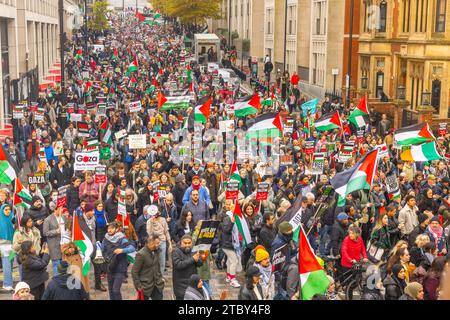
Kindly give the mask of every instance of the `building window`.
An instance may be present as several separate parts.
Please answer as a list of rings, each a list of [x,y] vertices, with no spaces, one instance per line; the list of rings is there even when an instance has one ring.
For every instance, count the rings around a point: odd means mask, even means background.
[[[376,88],[375,93],[376,91],[376,96],[377,98],[381,98],[381,94],[383,93],[384,89],[384,74],[382,71],[378,71],[376,75]]]
[[[410,14],[411,4],[411,0],[404,0],[403,5],[403,26],[402,31],[406,33],[408,33],[410,29]]]
[[[435,32],[445,32],[445,28],[446,10],[446,0],[436,0],[436,19]]]
[[[431,105],[436,109],[436,113],[439,114],[440,112],[440,106],[441,86],[441,81],[437,79],[436,79],[432,81],[432,86]]]
[[[387,3],[382,1],[380,4],[379,9],[380,10],[379,15],[379,32],[386,32],[387,13]]]

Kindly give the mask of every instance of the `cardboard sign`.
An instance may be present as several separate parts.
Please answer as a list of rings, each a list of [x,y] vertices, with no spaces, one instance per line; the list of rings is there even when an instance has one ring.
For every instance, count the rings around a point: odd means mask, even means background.
[[[78,122],[77,125],[78,132],[78,136],[83,137],[89,137],[89,130],[88,123],[84,122]]]
[[[281,155],[280,158],[280,165],[288,166],[293,164],[293,155]]]
[[[292,135],[293,131],[294,119],[291,117],[289,117],[285,119],[284,126],[284,133],[291,133]]]
[[[388,193],[393,193],[398,190],[399,190],[399,186],[398,184],[397,177],[395,174],[386,177],[386,188]]]
[[[365,143],[364,142],[364,136],[365,130],[358,130],[357,133],[357,140],[359,144]]]
[[[97,111],[96,115],[101,116],[107,117],[106,116],[106,104],[104,103],[100,103],[98,104],[97,105]]]
[[[115,133],[115,139],[118,140],[119,140],[127,136],[128,134],[127,130],[126,129],[122,129],[122,130]]]
[[[317,175],[321,174],[323,173],[324,165],[324,154],[322,153],[314,153],[313,157],[312,170],[312,174]]]
[[[77,171],[91,170],[95,170],[96,168],[99,164],[99,153],[100,152],[97,151],[93,152],[85,152],[75,153],[75,157],[74,170]]]
[[[71,122],[81,122],[84,120],[82,119],[83,115],[82,114],[74,113],[69,113],[69,118]]]
[[[70,114],[71,117],[74,112],[75,114],[75,103],[68,103],[67,106],[66,110],[68,114]]]
[[[38,105],[37,109],[34,114],[34,120],[37,121],[43,121],[44,119],[44,110],[46,110],[42,107],[39,107]]]
[[[239,182],[234,180],[230,180],[227,184],[226,195],[226,200],[238,200],[239,192]]]
[[[328,142],[326,143],[327,157],[332,156],[330,155],[334,152],[335,148],[335,144],[336,146],[335,142]]]
[[[95,183],[101,184],[105,184],[107,181],[106,170],[106,166],[102,165],[100,165],[95,168]]]
[[[152,184],[153,190],[154,201],[159,201],[159,194],[158,190],[159,190],[160,183],[161,182],[157,181]]]
[[[260,201],[267,200],[270,186],[269,183],[263,182],[262,182],[258,184],[257,188],[257,192],[255,198],[256,200]]]
[[[46,182],[45,175],[43,174],[31,173],[27,175],[28,177],[28,183],[31,184],[45,184]]]
[[[146,149],[147,144],[146,143],[146,135],[144,134],[142,135],[130,135],[128,136],[129,142],[129,149]]]
[[[68,186],[63,186],[59,188],[58,189],[58,195],[56,208],[58,208],[63,207],[67,205],[67,190]]]
[[[209,220],[203,220],[200,227],[194,234],[195,238],[196,238],[195,243],[193,250],[194,252],[202,250],[203,251],[209,251],[217,232],[220,222],[221,221]]]
[[[136,101],[129,104],[129,109],[130,113],[137,112],[139,112],[140,111],[142,106],[141,101]]]
[[[288,244],[286,244],[281,247],[275,250],[273,255],[272,258],[272,268],[273,272],[281,271],[284,267],[288,261],[286,261],[287,254],[289,249]]]
[[[34,113],[35,111],[36,113],[39,104],[36,102],[31,102],[29,107],[29,111]]]
[[[439,126],[438,134],[441,136],[445,136],[447,133],[447,123],[440,123]]]
[[[54,147],[54,155],[56,156],[60,156],[64,154],[64,146],[63,141],[56,141]]]
[[[305,152],[307,155],[311,155],[313,154],[315,150],[314,141],[306,141],[305,144]]]
[[[13,105],[13,119],[20,119],[24,118],[24,106],[23,104]]]

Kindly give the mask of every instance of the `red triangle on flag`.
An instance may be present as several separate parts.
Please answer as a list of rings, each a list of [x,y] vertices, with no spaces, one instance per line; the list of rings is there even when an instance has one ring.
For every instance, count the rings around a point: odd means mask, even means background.
[[[302,274],[322,270],[322,268],[319,263],[309,243],[304,231],[300,225],[299,246],[299,273]]]
[[[201,112],[205,117],[208,121],[209,115],[210,117],[211,108],[212,98],[210,97],[199,109]]]
[[[158,103],[158,108],[160,108],[168,101],[167,99],[162,92],[158,92],[158,97],[157,95]]]
[[[234,215],[236,215],[241,219],[243,218],[242,213],[242,211],[238,202],[236,200],[234,211]]]
[[[335,124],[340,127],[342,128],[342,125],[339,113],[337,110],[330,120],[331,123]]]
[[[106,131],[108,128],[108,119],[107,119],[100,125],[100,129]]]
[[[73,219],[73,226],[72,241],[84,241],[85,239],[82,231],[78,221],[79,218],[77,214],[75,213],[74,212]]]
[[[357,170],[362,171],[366,173],[366,180],[367,184],[371,186],[372,184],[376,169],[377,164],[377,160],[379,152],[379,149],[377,149],[367,155],[366,159],[362,162],[360,166]]]
[[[7,158],[5,153],[4,150],[3,146],[0,146],[0,161],[8,161],[8,158]]]
[[[430,138],[428,139],[433,140],[435,139],[432,133],[430,132],[429,127],[427,123],[425,123],[423,127],[420,131],[418,135],[425,138]]]
[[[369,114],[368,108],[367,105],[367,101],[366,96],[363,96],[359,102],[359,103],[357,107],[358,109],[367,114]]]
[[[283,133],[283,127],[280,115],[280,113],[278,113],[273,122],[273,125],[277,127],[281,133],[282,135]]]
[[[260,110],[261,105],[259,95],[257,94],[255,94],[248,103],[251,106],[259,110]]]

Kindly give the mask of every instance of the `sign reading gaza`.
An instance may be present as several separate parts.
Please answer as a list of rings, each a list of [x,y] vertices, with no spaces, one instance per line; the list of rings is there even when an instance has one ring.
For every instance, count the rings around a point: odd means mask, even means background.
[[[193,251],[198,251],[202,250],[204,251],[209,250],[215,237],[218,228],[220,223],[220,221],[210,220],[206,220],[208,221],[202,221],[201,227],[199,229],[196,239],[195,246],[193,247]]]
[[[98,151],[96,152],[92,152],[86,153],[84,152],[76,153],[75,156],[74,170],[77,171],[91,170],[95,170],[96,168],[99,164],[99,153]]]

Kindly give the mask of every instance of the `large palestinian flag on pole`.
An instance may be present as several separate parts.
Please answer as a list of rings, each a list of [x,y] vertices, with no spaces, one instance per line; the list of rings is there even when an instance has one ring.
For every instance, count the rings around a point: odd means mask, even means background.
[[[262,138],[278,136],[283,136],[283,127],[281,119],[279,113],[267,113],[256,118],[254,124],[248,129],[247,134],[247,138]]]
[[[195,121],[198,122],[205,123],[209,121],[209,115],[210,117],[212,98],[210,97],[203,97],[198,101],[196,106],[195,109]]]
[[[229,180],[233,180],[239,182],[239,187],[241,187],[242,183],[242,179],[240,175],[236,161],[234,161],[231,168],[230,172],[230,176]]]
[[[131,73],[132,72],[138,72],[139,74],[138,65],[139,67],[138,62],[136,56],[133,61],[129,66],[127,71],[126,74],[127,78]]]
[[[394,138],[394,143],[400,146],[413,145],[421,144],[427,142],[435,140],[435,138],[428,124],[429,123],[422,123],[402,128],[395,131]]]
[[[368,153],[351,168],[335,175],[330,182],[336,192],[339,196],[339,200],[338,205],[341,206],[345,204],[345,198],[347,194],[364,189],[370,189],[376,170],[377,170],[379,149],[378,148]]]
[[[161,93],[161,100],[159,100],[159,95],[158,98],[158,107],[160,104],[160,110],[164,110],[183,109],[187,109],[191,106],[190,105],[191,96],[184,96],[164,97]]]
[[[299,250],[299,267],[301,294],[302,300],[309,300],[316,294],[324,294],[326,291],[330,283],[326,274],[320,265],[311,247],[303,228],[300,225]]]
[[[433,140],[432,142],[426,143],[419,145],[403,146],[404,149],[401,154],[401,160],[406,161],[420,161],[418,162],[438,160],[442,158],[438,152],[436,146],[436,144]]]
[[[244,117],[248,115],[256,114],[260,111],[261,105],[260,99],[257,93],[254,95],[249,95],[244,97],[240,99],[234,104],[234,108],[235,116],[238,117]]]
[[[77,214],[73,214],[73,225],[72,240],[79,248],[82,255],[82,266],[83,276],[87,276],[89,272],[91,255],[94,249],[92,243],[90,239],[82,230],[79,224],[79,218]]]
[[[14,201],[13,201],[15,206],[21,206],[27,209],[31,207],[32,196],[26,188],[24,188],[19,178],[16,178],[15,181]]]
[[[363,96],[360,101],[357,107],[353,110],[348,119],[349,121],[355,125],[355,127],[360,128],[365,127],[368,123],[368,119],[369,113],[367,104],[367,100],[366,96]]]
[[[277,222],[278,226],[281,222],[286,221],[290,223],[290,224],[293,228],[293,239],[297,244],[299,237],[300,226],[301,224],[302,208],[301,204],[302,196],[301,193],[296,199],[293,205],[287,210],[285,214],[280,217]]]
[[[325,115],[320,118],[316,121],[314,126],[317,131],[326,131],[335,129],[340,128],[342,128],[342,123],[338,111],[334,112],[335,113]]]

